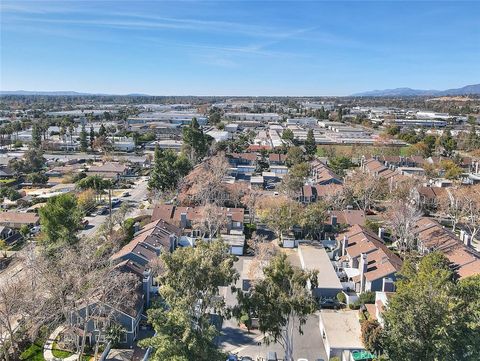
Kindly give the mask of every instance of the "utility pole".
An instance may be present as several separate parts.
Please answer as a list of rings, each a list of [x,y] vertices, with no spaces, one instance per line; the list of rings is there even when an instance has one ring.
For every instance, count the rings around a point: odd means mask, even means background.
[[[108,191],[109,197],[109,214],[110,220],[111,222],[112,214],[112,206],[111,191],[112,191],[110,186]]]

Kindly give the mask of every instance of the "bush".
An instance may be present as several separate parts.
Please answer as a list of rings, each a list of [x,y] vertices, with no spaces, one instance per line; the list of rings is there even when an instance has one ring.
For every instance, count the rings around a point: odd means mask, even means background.
[[[359,298],[357,302],[361,305],[368,304],[374,304],[375,302],[375,292],[371,291],[367,292],[363,292],[365,293],[360,294]]]
[[[343,292],[339,292],[336,297],[337,297],[337,300],[341,303],[346,303],[346,297],[344,293]]]

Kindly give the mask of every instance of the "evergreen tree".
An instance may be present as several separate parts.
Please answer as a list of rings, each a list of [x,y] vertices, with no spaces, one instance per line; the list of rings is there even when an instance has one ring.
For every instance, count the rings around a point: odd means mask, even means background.
[[[155,189],[163,192],[174,189],[177,185],[180,178],[186,175],[190,171],[191,167],[190,163],[184,155],[178,156],[171,150],[163,150],[156,146],[154,154],[154,162],[153,167],[148,185],[150,189]]]
[[[34,123],[32,127],[32,148],[35,149],[39,149],[41,148],[42,140],[42,135],[41,130],[38,124],[36,123]]]
[[[80,134],[80,148],[82,152],[86,152],[88,148],[88,144],[87,133],[85,127],[85,125],[82,125],[82,128]]]
[[[339,107],[338,111],[337,112],[337,120],[340,122],[342,122],[343,118],[343,111],[342,107]]]
[[[105,127],[103,123],[102,123],[99,129],[99,136],[101,137],[105,137],[107,133],[106,127]]]
[[[316,144],[314,136],[313,131],[314,130],[310,129],[307,134],[307,139],[306,137],[305,145],[306,153],[311,156],[315,155],[316,151]]]
[[[208,140],[208,136],[205,135],[200,127],[198,122],[196,118],[194,117],[191,122],[190,126],[183,128],[183,139],[184,147],[187,152],[190,156],[190,159],[195,163],[205,157],[208,151],[209,144]]]
[[[90,129],[89,139],[90,145],[90,147],[93,151],[93,147],[95,139],[95,132],[93,126],[91,126]]]

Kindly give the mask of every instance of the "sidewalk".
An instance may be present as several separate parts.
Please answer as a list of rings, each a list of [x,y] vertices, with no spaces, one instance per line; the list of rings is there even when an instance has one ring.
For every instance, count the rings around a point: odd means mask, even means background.
[[[47,340],[44,346],[44,350],[43,354],[45,361],[75,361],[77,360],[79,355],[75,354],[69,357],[61,359],[59,358],[54,357],[53,353],[52,352],[53,344],[60,333],[64,330],[64,326],[58,326],[52,333]]]

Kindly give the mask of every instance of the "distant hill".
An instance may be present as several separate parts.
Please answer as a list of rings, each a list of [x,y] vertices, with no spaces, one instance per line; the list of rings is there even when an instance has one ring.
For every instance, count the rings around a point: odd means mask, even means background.
[[[354,94],[351,96],[368,97],[391,97],[414,96],[427,96],[432,95],[436,96],[455,95],[459,95],[480,94],[480,84],[475,84],[473,85],[468,85],[461,88],[442,90],[423,90],[408,88],[401,88],[378,90],[368,91]]]
[[[49,96],[101,96],[118,95],[114,94],[90,93],[86,93],[73,91],[33,91],[17,90],[15,91],[0,91],[0,95],[21,95],[28,96],[32,95]],[[150,96],[146,94],[135,93],[127,94],[123,96],[130,96],[134,97],[143,96]]]

